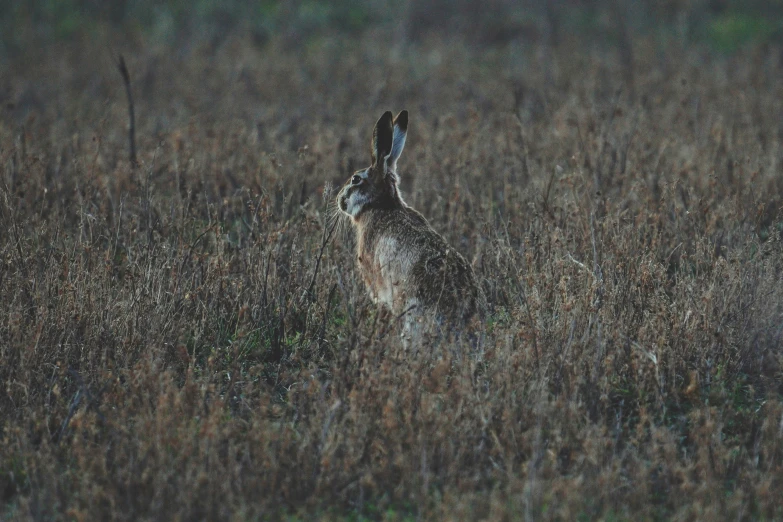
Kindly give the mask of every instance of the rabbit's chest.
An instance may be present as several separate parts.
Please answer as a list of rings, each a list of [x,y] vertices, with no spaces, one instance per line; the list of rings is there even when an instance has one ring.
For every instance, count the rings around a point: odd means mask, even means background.
[[[387,306],[395,311],[403,305],[408,293],[407,284],[413,263],[413,254],[393,238],[383,238],[376,243],[373,248],[369,249],[360,248],[358,255],[359,264],[364,281],[374,300]]]

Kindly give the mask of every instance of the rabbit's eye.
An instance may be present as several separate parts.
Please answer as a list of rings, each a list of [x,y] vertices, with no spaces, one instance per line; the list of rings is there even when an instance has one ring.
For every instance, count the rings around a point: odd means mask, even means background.
[[[362,179],[359,175],[353,175],[353,178],[352,176],[351,181],[352,185],[357,185],[361,183]]]

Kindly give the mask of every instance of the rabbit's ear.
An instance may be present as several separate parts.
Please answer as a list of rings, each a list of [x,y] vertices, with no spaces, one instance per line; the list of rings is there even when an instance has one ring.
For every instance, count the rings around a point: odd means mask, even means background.
[[[396,170],[396,163],[404,148],[406,139],[408,122],[408,111],[403,109],[394,120],[393,129],[393,142],[390,155],[388,161],[389,168],[393,171]]]
[[[392,152],[393,136],[393,124],[392,120],[393,116],[391,112],[387,110],[380,118],[377,122],[373,131],[372,150],[372,165],[375,166],[380,162],[384,162],[387,157]]]

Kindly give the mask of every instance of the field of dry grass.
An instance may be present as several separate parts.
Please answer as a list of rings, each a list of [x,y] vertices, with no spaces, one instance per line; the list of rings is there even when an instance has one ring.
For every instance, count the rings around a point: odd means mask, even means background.
[[[9,61],[0,85],[0,519],[15,520],[781,520],[783,483],[783,211],[783,63],[780,49],[748,47],[730,55],[640,37],[629,52],[573,40],[479,47],[437,38],[397,45],[394,34],[380,29],[349,38],[324,38],[296,48],[276,40],[261,45],[244,36],[173,51],[135,41],[97,47],[86,42],[32,50],[24,60]],[[383,110],[410,110],[409,142],[400,164],[403,194],[473,265],[491,307],[476,351],[463,340],[432,338],[412,354],[400,345],[398,324],[369,301],[356,269],[348,226],[325,241],[334,187],[368,162],[371,127]],[[135,96],[139,166],[128,163],[126,93],[112,56],[125,54]]]

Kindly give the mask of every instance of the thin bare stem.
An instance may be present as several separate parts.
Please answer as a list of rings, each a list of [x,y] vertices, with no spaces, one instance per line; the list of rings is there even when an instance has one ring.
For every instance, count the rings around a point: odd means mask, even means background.
[[[138,165],[136,153],[135,134],[135,116],[134,103],[130,83],[130,76],[123,56],[120,54],[118,61],[118,68],[123,80],[127,96],[129,119],[129,161],[134,168]]]

